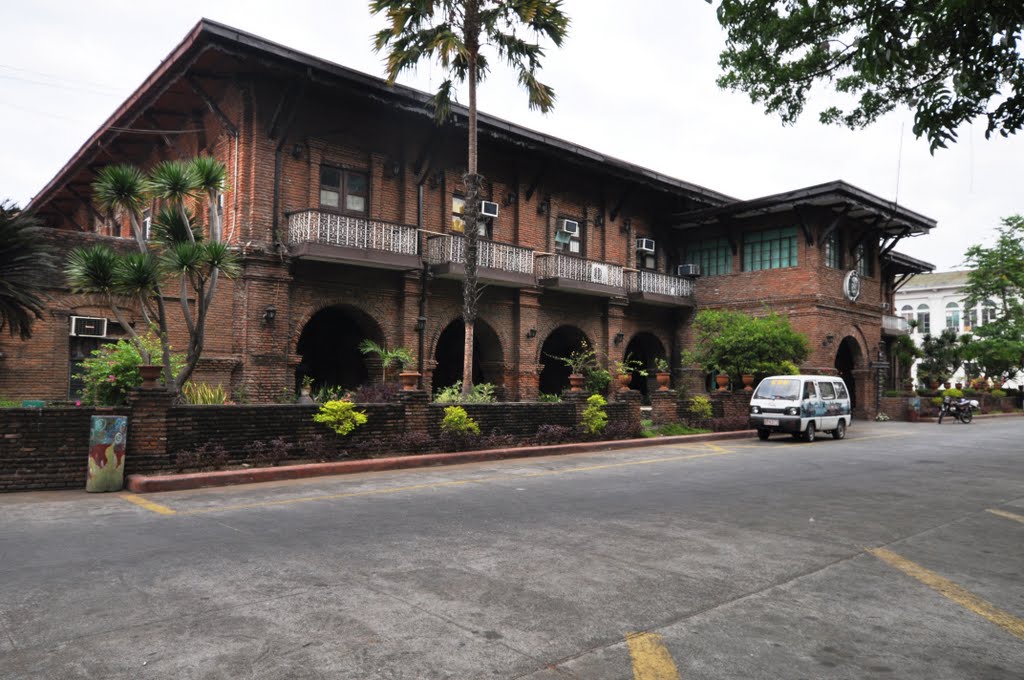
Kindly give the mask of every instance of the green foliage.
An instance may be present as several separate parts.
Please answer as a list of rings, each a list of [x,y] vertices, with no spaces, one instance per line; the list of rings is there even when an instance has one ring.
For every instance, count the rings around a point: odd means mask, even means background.
[[[904,381],[909,380],[911,369],[915,360],[922,357],[923,353],[910,336],[904,335],[895,337],[891,345],[893,356],[896,360],[898,371],[898,378],[901,383]]]
[[[713,410],[711,402],[708,397],[701,395],[697,395],[690,398],[686,407],[687,413],[693,418],[698,421],[703,421],[710,420],[713,415]]]
[[[707,372],[721,371],[733,376],[752,374],[761,376],[787,373],[794,370],[797,364],[805,360],[810,352],[806,336],[793,330],[787,319],[775,313],[770,313],[765,316],[755,317],[739,312],[716,310],[703,310],[695,316],[694,327],[696,342],[696,350],[686,354],[687,360],[698,364]]]
[[[790,125],[801,115],[814,83],[830,84],[836,91],[855,99],[855,106],[845,111],[833,106],[820,113],[822,123],[838,123],[854,129],[864,127],[900,106],[914,111],[914,134],[927,139],[932,151],[956,140],[958,127],[982,115],[987,119],[986,138],[996,131],[1004,137],[1017,132],[1024,123],[1024,71],[1021,67],[1020,34],[1024,15],[1020,3],[962,2],[890,2],[886,0],[819,0],[815,2],[778,2],[774,0],[721,0],[716,16],[728,35],[719,62],[724,74],[717,80],[722,87],[742,91]]]
[[[454,435],[480,435],[480,430],[479,425],[468,414],[462,406],[449,406],[444,409],[444,416],[441,423],[441,429],[443,433]]]
[[[711,430],[700,428],[694,428],[682,423],[668,423],[654,428],[650,421],[642,421],[643,430],[641,434],[645,437],[670,436],[677,436],[707,433]]]
[[[648,373],[644,368],[643,362],[633,357],[630,352],[621,360],[614,361],[613,364],[617,375],[631,374],[635,374],[643,377],[647,377]]]
[[[186,382],[182,388],[181,393],[187,403],[194,405],[221,405],[229,403],[232,401],[226,389],[222,385],[212,386],[204,383]]]
[[[18,207],[4,200],[0,205],[0,332],[6,327],[11,337],[17,335],[23,340],[30,339],[33,320],[43,318],[44,302],[43,288],[57,283],[57,271],[56,260],[40,237],[38,220],[22,214]]]
[[[964,395],[963,391],[959,389],[955,388],[948,388],[943,391],[942,394],[943,397],[954,398],[958,399],[963,397]]]
[[[923,338],[921,350],[923,357],[918,365],[918,375],[921,380],[943,383],[960,368],[963,362],[961,343],[960,339],[955,329],[946,328],[938,336],[927,334]]]
[[[130,389],[140,386],[143,382],[138,368],[146,363],[140,353],[139,344],[151,355],[159,355],[160,343],[153,335],[141,336],[138,344],[125,340],[120,340],[115,343],[107,344],[92,352],[90,357],[84,360],[79,375],[84,383],[82,399],[86,403],[94,405],[119,405],[125,403]],[[185,359],[180,355],[172,354],[172,370],[178,370]],[[159,379],[163,385],[163,374]]]
[[[494,394],[495,386],[489,383],[483,383],[474,385],[470,393],[466,394],[462,394],[462,381],[457,381],[453,385],[439,390],[435,395],[434,399],[435,403],[493,403],[496,399]]]
[[[398,367],[400,371],[405,366],[414,362],[414,357],[411,351],[404,347],[399,347],[389,350],[383,345],[378,344],[370,339],[364,339],[359,345],[359,351],[365,355],[372,354],[377,356],[381,363],[382,369],[382,382],[388,382],[387,377],[388,369],[392,367]]]
[[[597,366],[590,366],[585,369],[584,389],[588,392],[599,394],[606,394],[613,377],[610,372]]]
[[[932,405],[937,406],[941,406],[943,402],[943,398],[939,396],[935,396],[930,399]]]
[[[572,374],[584,374],[587,368],[595,366],[597,358],[596,351],[589,344],[586,340],[582,340],[578,348],[565,357],[551,355],[547,355],[561,362],[568,367]]]
[[[562,400],[559,395],[555,394],[540,393],[538,396],[537,401],[543,403],[560,403]]]
[[[990,391],[991,396],[997,398],[1001,398],[1007,396],[1007,392],[1001,389],[997,388]]]
[[[655,367],[657,372],[664,373],[670,371],[670,365],[667,359],[663,357],[656,357],[655,360]]]
[[[604,431],[608,422],[608,417],[604,408],[607,404],[605,398],[598,394],[593,394],[587,400],[587,405],[582,414],[582,421],[584,430],[591,435],[597,435]]]
[[[345,436],[352,432],[355,428],[366,423],[368,419],[365,412],[355,410],[355,405],[351,402],[343,400],[332,400],[321,405],[318,413],[313,416],[314,421],[325,425],[339,435]]]

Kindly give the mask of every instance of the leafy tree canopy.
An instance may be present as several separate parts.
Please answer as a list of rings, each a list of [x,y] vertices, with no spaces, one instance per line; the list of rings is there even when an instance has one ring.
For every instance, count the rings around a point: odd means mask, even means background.
[[[986,138],[996,132],[1005,137],[1017,132],[1024,123],[1024,63],[1021,56],[1021,32],[1024,25],[1024,2],[965,2],[961,0],[722,0],[716,14],[727,35],[726,49],[720,54],[720,86],[748,93],[754,102],[763,103],[768,113],[778,113],[784,123],[792,123],[802,114],[811,86],[820,81],[857,100],[849,111],[831,106],[820,113],[821,121],[860,129],[902,105],[915,112],[914,133],[927,138],[932,152],[956,140],[958,126],[983,115],[987,121]]]
[[[972,308],[987,301],[996,302],[999,311],[995,320],[973,328],[972,340],[964,346],[964,357],[974,362],[988,377],[1007,379],[1024,370],[1024,216],[1016,215],[1003,219],[994,246],[987,248],[977,245],[972,246],[965,252],[965,264],[971,268],[965,290],[964,308]]]
[[[686,363],[698,363],[706,372],[719,371],[735,376],[746,374],[765,375],[793,373],[793,365],[803,362],[809,354],[809,346],[806,336],[792,329],[787,319],[774,313],[759,317],[755,317],[739,312],[715,310],[703,310],[696,315],[694,323],[696,338],[696,350],[683,358]]]
[[[31,337],[31,330],[34,320],[43,318],[44,302],[42,289],[52,284],[58,272],[55,259],[39,236],[39,224],[34,218],[24,215],[16,205],[4,201],[0,203],[0,331],[7,329],[11,336],[18,335],[24,340]]]

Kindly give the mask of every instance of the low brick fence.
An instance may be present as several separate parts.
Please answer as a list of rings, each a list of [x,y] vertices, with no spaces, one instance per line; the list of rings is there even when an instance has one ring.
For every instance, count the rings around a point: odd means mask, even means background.
[[[910,420],[911,402],[919,402],[918,413],[920,417],[930,418],[938,415],[939,407],[931,402],[936,395],[926,395],[920,396],[905,395],[882,397],[879,410],[889,416],[891,420],[904,421]],[[995,397],[988,393],[965,395],[969,399],[978,400],[981,414],[996,413],[1010,413],[1018,411],[1018,397],[1013,396]]]

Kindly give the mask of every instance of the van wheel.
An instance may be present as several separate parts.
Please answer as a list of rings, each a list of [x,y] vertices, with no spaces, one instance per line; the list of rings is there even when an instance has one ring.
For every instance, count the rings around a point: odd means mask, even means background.
[[[763,441],[769,439],[770,434],[770,430],[764,429],[758,429],[757,434],[758,438]]]
[[[838,423],[836,428],[832,432],[832,437],[837,440],[845,439],[846,433],[846,426],[844,420],[840,419]]]
[[[803,441],[807,442],[811,442],[815,441],[816,435],[816,429],[813,421],[808,423],[805,430],[803,434]]]

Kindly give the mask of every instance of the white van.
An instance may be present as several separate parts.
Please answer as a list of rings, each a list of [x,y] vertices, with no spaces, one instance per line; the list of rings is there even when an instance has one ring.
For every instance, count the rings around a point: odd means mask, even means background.
[[[772,432],[785,432],[809,442],[814,441],[817,432],[831,432],[834,439],[843,439],[852,420],[850,395],[842,378],[817,375],[783,375],[769,377],[762,380],[753,394],[750,404],[750,425],[757,430],[759,439],[767,440]]]

